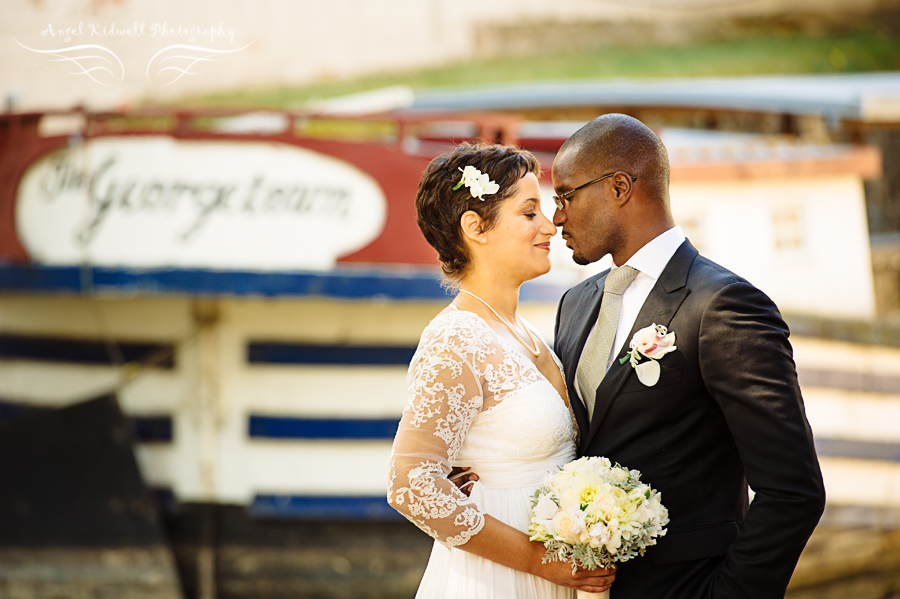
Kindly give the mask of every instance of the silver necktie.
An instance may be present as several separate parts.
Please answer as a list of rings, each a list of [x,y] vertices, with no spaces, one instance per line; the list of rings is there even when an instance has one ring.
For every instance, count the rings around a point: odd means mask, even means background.
[[[586,342],[579,361],[576,372],[577,383],[588,412],[589,418],[592,418],[596,397],[596,391],[606,372],[609,356],[614,342],[622,307],[623,293],[640,272],[636,269],[626,265],[612,270],[607,277],[604,284],[604,293],[597,322]]]

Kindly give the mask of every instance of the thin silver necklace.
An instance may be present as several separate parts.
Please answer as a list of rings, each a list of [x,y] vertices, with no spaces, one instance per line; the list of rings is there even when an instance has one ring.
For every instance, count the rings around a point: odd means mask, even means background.
[[[495,316],[499,320],[503,323],[519,343],[535,357],[540,356],[541,352],[540,347],[527,326],[525,326],[517,312],[515,314],[517,321],[525,331],[534,348],[530,347],[518,333],[514,329],[510,322],[504,318],[487,302],[473,293],[464,289],[460,289],[460,291],[468,294],[484,304]]]

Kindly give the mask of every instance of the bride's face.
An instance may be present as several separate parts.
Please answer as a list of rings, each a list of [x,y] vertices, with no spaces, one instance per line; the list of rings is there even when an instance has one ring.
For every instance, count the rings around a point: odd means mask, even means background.
[[[522,281],[529,280],[546,273],[550,270],[550,239],[556,232],[555,226],[540,210],[540,190],[537,177],[532,173],[528,173],[518,181],[514,193],[501,204],[496,225],[482,236],[488,242],[483,246],[486,264],[493,272],[508,274]]]

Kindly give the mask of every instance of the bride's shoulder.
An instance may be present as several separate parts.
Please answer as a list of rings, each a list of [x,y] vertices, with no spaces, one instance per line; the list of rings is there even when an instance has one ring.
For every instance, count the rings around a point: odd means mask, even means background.
[[[482,329],[484,325],[483,319],[475,313],[458,309],[455,305],[450,304],[430,321],[423,332],[423,336],[427,333],[436,333],[441,335],[462,333]]]
[[[474,345],[481,346],[489,339],[490,331],[481,317],[474,313],[462,310],[451,304],[431,320],[422,333],[419,346],[438,344],[446,344],[463,348],[468,348]]]

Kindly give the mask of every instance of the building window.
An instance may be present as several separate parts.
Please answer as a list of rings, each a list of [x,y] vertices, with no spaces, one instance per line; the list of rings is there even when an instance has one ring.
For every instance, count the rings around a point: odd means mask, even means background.
[[[704,243],[701,225],[699,218],[696,216],[692,216],[685,218],[678,218],[676,222],[680,225],[685,236],[698,251],[698,252],[703,253]]]
[[[803,241],[802,220],[799,209],[795,207],[778,207],[773,213],[773,223],[775,244],[777,250],[794,250],[803,248]]]

